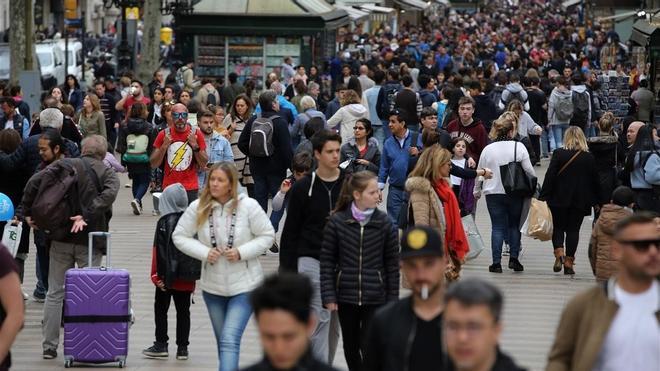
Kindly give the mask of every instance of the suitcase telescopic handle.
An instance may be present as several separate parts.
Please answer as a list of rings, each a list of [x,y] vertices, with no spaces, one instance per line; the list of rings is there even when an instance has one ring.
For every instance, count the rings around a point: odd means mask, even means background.
[[[111,267],[111,232],[106,232],[98,231],[96,232],[92,232],[88,233],[88,267],[92,267],[93,261],[92,263],[93,251],[93,237],[104,237],[106,240],[106,267]]]

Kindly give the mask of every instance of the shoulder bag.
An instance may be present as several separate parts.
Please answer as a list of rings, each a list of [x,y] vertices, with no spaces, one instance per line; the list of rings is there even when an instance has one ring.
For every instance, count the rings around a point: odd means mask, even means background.
[[[500,166],[500,174],[504,190],[507,195],[515,196],[524,198],[532,196],[536,190],[537,180],[535,176],[528,175],[523,168],[521,162],[517,160],[517,142],[514,142],[514,160],[505,165]]]

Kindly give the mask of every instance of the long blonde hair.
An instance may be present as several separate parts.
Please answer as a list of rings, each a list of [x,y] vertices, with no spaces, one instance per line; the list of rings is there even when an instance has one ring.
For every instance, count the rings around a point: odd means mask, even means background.
[[[238,172],[233,162],[221,162],[219,163],[215,163],[209,170],[203,190],[201,192],[197,209],[197,228],[201,227],[208,219],[212,209],[214,199],[210,191],[210,180],[211,176],[215,171],[220,170],[224,172],[228,179],[231,185],[231,198],[234,202],[230,205],[233,212],[238,206],[239,199],[238,196]]]
[[[451,160],[451,153],[438,144],[435,144],[424,150],[420,156],[418,161],[415,167],[410,174],[411,177],[423,177],[431,181],[433,181],[442,177],[439,172],[440,167]]]
[[[564,149],[571,150],[578,150],[588,152],[588,147],[585,136],[581,128],[576,126],[570,126],[566,131],[563,139]]]

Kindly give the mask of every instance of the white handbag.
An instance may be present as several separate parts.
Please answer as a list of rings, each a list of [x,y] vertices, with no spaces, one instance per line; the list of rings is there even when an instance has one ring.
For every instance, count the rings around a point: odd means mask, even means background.
[[[469,247],[469,251],[466,256],[466,260],[472,260],[478,257],[480,253],[484,250],[485,246],[482,238],[477,228],[477,226],[472,215],[467,215],[461,218],[466,236],[468,240]]]
[[[13,225],[10,221],[5,225],[2,237],[2,244],[7,248],[11,255],[15,258],[18,250],[21,239],[22,233],[22,222],[17,223],[19,224]]]

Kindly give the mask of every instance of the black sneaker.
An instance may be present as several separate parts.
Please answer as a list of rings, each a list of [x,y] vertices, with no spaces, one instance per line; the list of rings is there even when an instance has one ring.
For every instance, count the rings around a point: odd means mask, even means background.
[[[42,292],[40,292],[35,289],[35,290],[33,293],[33,297],[34,301],[40,303],[44,303],[46,298],[46,294]]]
[[[489,272],[496,273],[502,273],[502,267],[500,263],[496,263],[498,264],[493,264],[489,266]]]
[[[278,256],[279,254],[279,247],[277,243],[275,241],[272,246],[267,251],[267,255],[270,256]]]
[[[147,348],[142,351],[142,354],[149,357],[161,358],[165,358],[169,356],[167,345],[157,344],[159,343],[154,343],[151,347]]]
[[[43,351],[43,359],[53,359],[57,357],[57,353],[55,349],[46,349],[44,350]]]
[[[513,269],[516,272],[520,272],[524,271],[524,268],[517,258],[510,258],[509,263],[508,265],[509,269]]]
[[[137,199],[133,199],[130,204],[132,208],[134,216],[135,215],[140,215],[142,211],[141,208],[141,207]]]
[[[187,360],[188,358],[188,351],[187,347],[185,347],[181,346],[183,347],[178,347],[176,357],[177,360]]]

